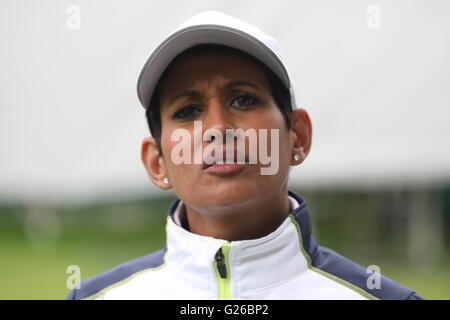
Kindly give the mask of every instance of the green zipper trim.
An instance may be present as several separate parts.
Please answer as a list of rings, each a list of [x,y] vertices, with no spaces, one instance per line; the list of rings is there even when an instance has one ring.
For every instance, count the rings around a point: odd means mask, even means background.
[[[223,245],[222,248],[222,252],[224,256],[225,264],[227,272],[227,277],[225,278],[221,278],[217,265],[217,261],[214,261],[214,266],[216,275],[218,282],[218,292],[219,300],[230,300],[232,299],[231,288],[231,280],[229,262],[229,257],[230,247],[231,247],[229,243]]]

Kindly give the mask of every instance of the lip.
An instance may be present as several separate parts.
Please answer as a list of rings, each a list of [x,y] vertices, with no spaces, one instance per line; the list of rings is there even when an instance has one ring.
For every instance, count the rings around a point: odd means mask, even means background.
[[[247,155],[240,153],[234,148],[234,163],[226,163],[226,154],[227,150],[223,150],[223,164],[219,164],[215,163],[211,164],[207,164],[204,160],[202,167],[204,171],[210,173],[223,176],[226,175],[230,175],[239,172],[244,169],[245,166],[248,162]],[[237,158],[245,159],[245,163],[237,163]],[[214,153],[212,156],[214,157]]]
[[[205,172],[223,176],[234,174],[244,169],[245,165],[245,164],[232,163],[230,164],[217,164],[211,165],[204,169]]]

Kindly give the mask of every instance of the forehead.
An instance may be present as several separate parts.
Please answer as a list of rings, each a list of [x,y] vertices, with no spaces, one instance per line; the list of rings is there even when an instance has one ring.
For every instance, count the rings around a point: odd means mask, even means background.
[[[174,61],[168,69],[161,81],[161,102],[175,95],[180,91],[194,88],[200,86],[220,85],[220,83],[224,83],[235,80],[251,82],[263,89],[269,90],[268,80],[260,65],[249,59],[234,54],[230,54],[210,53],[212,54],[193,55],[183,56]]]

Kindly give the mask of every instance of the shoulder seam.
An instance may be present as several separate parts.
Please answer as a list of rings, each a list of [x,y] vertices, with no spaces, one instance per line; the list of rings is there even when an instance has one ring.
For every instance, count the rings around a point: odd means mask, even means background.
[[[297,222],[292,214],[288,215],[296,228],[299,240],[300,248],[307,261],[308,268],[313,271],[322,275],[356,292],[366,298],[372,300],[381,300],[374,296],[363,289],[347,281],[327,272],[327,271],[319,269],[312,265],[311,256],[306,251],[303,245],[302,234],[301,229]]]
[[[115,288],[125,284],[126,283],[130,281],[134,278],[138,276],[147,272],[153,271],[157,271],[161,269],[165,266],[166,266],[166,257],[167,251],[166,251],[163,257],[163,262],[159,265],[155,267],[152,267],[141,270],[131,274],[125,278],[106,287],[91,295],[81,299],[84,300],[93,300],[102,295]]]
[[[410,294],[409,294],[405,300],[410,300],[412,296],[417,294],[418,293],[414,291]]]

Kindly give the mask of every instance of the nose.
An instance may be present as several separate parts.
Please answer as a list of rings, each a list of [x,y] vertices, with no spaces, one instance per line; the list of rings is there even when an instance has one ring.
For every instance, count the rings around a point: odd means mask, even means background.
[[[223,139],[223,143],[225,143],[226,133],[226,129],[235,129],[233,117],[230,109],[217,99],[210,99],[209,103],[205,117],[203,119],[204,136],[207,141],[215,141],[214,131],[218,130],[222,135]],[[216,130],[209,130],[214,129]]]

